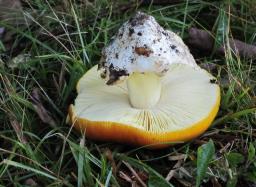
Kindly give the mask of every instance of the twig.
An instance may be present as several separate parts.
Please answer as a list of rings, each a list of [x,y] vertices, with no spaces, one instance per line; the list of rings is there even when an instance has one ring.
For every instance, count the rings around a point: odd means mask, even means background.
[[[212,35],[208,32],[207,31],[195,28],[191,27],[193,28],[190,28],[188,33],[189,35],[187,42],[191,48],[196,48],[196,49],[208,52],[213,52],[214,48],[214,39]],[[229,43],[230,47],[237,55],[248,58],[252,59],[256,59],[256,47],[255,45],[251,45],[235,39],[229,38]],[[215,53],[219,55],[224,55],[225,53],[225,49],[223,44],[220,48],[216,49]]]

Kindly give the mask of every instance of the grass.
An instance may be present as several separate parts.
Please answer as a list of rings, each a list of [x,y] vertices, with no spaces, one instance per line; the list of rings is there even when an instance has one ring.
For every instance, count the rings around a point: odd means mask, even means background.
[[[220,111],[211,128],[200,137],[192,141],[156,151],[112,143],[91,141],[79,133],[71,129],[65,122],[69,104],[73,102],[76,95],[75,88],[78,79],[91,67],[99,61],[102,47],[107,44],[110,38],[117,30],[119,26],[137,10],[142,10],[156,17],[161,25],[180,34],[186,40],[188,28],[192,26],[211,31],[215,34],[215,46],[219,46],[232,37],[251,44],[256,42],[255,2],[251,0],[241,1],[186,1],[175,4],[163,5],[150,5],[140,6],[123,1],[115,2],[105,0],[85,1],[68,1],[32,0],[23,2],[24,6],[22,14],[26,24],[18,26],[12,25],[7,21],[0,21],[0,27],[5,27],[12,35],[12,43],[0,41],[0,122],[0,186],[67,186],[128,186],[134,183],[140,186],[146,185],[153,186],[183,186],[196,185],[198,154],[198,148],[213,139],[215,151],[206,168],[201,186],[254,186],[256,182],[256,161],[255,156],[256,138],[256,65],[255,60],[243,58],[235,54],[227,44],[224,56],[217,56],[213,54],[196,56],[197,62],[201,64],[210,64],[215,68],[211,71],[217,78],[221,86],[222,101]],[[174,174],[169,182],[164,179],[172,169]]]

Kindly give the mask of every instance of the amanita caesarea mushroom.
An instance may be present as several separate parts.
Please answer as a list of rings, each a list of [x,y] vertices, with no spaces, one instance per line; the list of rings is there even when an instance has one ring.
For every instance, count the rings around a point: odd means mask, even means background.
[[[99,65],[91,68],[79,81],[77,85],[77,89],[78,95],[74,104],[70,106],[69,113],[70,120],[76,128],[86,133],[87,137],[98,140],[113,141],[142,146],[143,145],[154,145],[151,147],[158,148],[165,147],[169,143],[173,143],[186,141],[196,137],[202,133],[208,128],[218,112],[220,101],[220,89],[214,80],[216,79],[205,70],[201,69],[196,63],[189,50],[180,37],[171,31],[165,30],[159,25],[153,17],[139,11],[135,16],[123,24],[116,34],[102,52],[102,57]]]

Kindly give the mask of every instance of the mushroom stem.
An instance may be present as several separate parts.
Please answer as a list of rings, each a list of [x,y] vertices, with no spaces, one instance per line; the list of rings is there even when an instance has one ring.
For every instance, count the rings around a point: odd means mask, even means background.
[[[134,108],[146,109],[155,106],[158,102],[160,98],[161,94],[161,81],[159,76],[154,73],[138,73],[136,72],[129,76],[127,83],[128,92],[130,103]]]

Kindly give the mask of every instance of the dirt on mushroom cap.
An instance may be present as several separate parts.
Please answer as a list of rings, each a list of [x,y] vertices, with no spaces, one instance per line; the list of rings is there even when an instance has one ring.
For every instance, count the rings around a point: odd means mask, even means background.
[[[169,69],[169,65],[173,63],[182,63],[197,67],[197,66],[193,57],[190,53],[188,49],[179,36],[172,32],[164,29],[156,22],[155,18],[139,11],[136,15],[122,25],[117,34],[112,38],[110,43],[102,50],[102,58],[99,67],[102,71],[102,75],[108,84],[114,84],[123,80],[133,72],[153,72],[159,75],[164,75]]]

